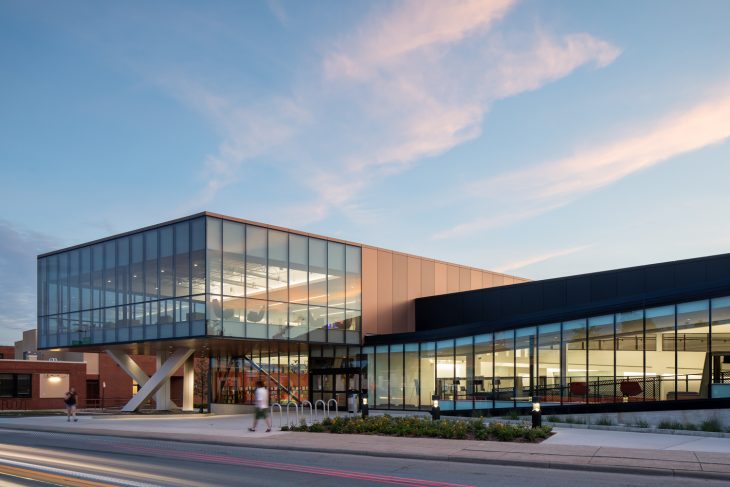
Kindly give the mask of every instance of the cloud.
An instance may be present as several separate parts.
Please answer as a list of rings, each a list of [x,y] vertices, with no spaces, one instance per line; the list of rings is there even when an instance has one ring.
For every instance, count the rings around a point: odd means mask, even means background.
[[[0,343],[11,343],[20,339],[20,331],[35,327],[36,321],[36,276],[37,272],[36,255],[58,246],[58,242],[45,235],[18,227],[6,221],[0,220],[0,273],[3,277],[0,281],[0,294],[3,300],[3,305],[0,311]]]
[[[591,245],[583,245],[581,246],[575,246],[537,255],[511,262],[503,264],[494,269],[496,272],[506,272],[520,269],[549,260],[579,252],[591,247]]]
[[[158,84],[206,117],[217,128],[222,139],[217,151],[207,156],[203,170],[205,185],[187,204],[191,209],[211,204],[222,189],[246,179],[252,165],[279,163],[301,189],[296,196],[301,199],[286,209],[300,215],[306,209],[308,222],[324,219],[333,212],[362,216],[361,194],[378,182],[406,170],[426,158],[436,156],[480,136],[482,123],[491,105],[499,100],[538,88],[564,77],[582,66],[605,67],[621,53],[618,47],[584,33],[557,35],[538,29],[506,34],[499,29],[516,2],[512,0],[419,1],[407,0],[372,12],[350,33],[327,42],[318,69],[302,71],[287,89],[262,95],[216,89],[198,75],[162,77]]]
[[[329,54],[325,60],[325,69],[328,77],[369,78],[378,70],[398,68],[402,58],[416,51],[442,45],[456,43],[475,31],[484,31],[497,21],[501,19],[516,2],[512,0],[453,0],[425,1],[408,0],[394,7],[391,11],[371,18],[358,31],[354,38],[345,42],[345,47]]]
[[[434,238],[462,237],[486,229],[513,223],[559,208],[591,192],[616,182],[631,175],[681,155],[724,141],[730,137],[730,95],[722,95],[712,100],[707,101],[661,119],[648,128],[635,128],[630,132],[636,134],[622,137],[595,147],[581,150],[569,157],[540,164],[469,184],[466,191],[475,199],[486,200],[497,193],[502,203],[506,203],[507,209],[504,214],[471,220],[435,234]]]

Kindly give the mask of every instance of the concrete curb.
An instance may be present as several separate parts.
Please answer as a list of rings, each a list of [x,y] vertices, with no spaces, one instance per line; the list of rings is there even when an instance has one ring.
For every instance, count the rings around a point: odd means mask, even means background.
[[[456,455],[444,456],[390,452],[355,450],[341,450],[337,449],[287,445],[270,445],[272,444],[217,440],[203,437],[178,434],[173,436],[165,436],[158,433],[151,433],[111,430],[70,430],[59,427],[30,427],[22,425],[10,425],[0,424],[0,429],[82,435],[89,436],[104,436],[200,444],[206,445],[293,451],[313,453],[338,454],[383,458],[396,458],[429,461],[444,461],[456,463],[479,464],[564,470],[588,471],[637,475],[663,476],[720,480],[730,480],[730,473],[647,467],[634,467],[537,461],[483,458]]]
[[[723,438],[730,438],[730,433],[718,432],[710,432],[694,430],[683,430],[661,429],[653,427],[642,428],[638,427],[614,425],[603,425],[575,423],[569,423],[542,421],[543,425],[555,428],[576,429],[583,429],[624,432],[641,433],[647,433],[671,435]],[[529,421],[521,420],[515,420],[493,419],[491,418],[486,421],[502,422],[506,424],[525,424]]]

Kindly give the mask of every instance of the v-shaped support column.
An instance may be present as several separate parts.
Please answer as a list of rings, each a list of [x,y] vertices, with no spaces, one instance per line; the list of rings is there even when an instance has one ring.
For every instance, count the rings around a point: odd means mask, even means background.
[[[127,354],[119,350],[107,349],[106,352],[114,361],[128,375],[141,387],[149,380],[149,377],[133,359]]]
[[[146,401],[162,387],[167,387],[170,377],[185,363],[188,358],[192,356],[195,350],[186,348],[176,348],[173,352],[158,368],[156,372],[147,380],[141,388],[122,409],[123,412],[135,412]]]

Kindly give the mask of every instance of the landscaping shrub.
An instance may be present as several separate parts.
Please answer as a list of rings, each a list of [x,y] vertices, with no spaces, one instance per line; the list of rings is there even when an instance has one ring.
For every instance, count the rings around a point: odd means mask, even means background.
[[[448,420],[444,419],[435,421],[425,417],[393,417],[384,415],[363,418],[357,417],[339,417],[308,425],[304,422],[297,426],[292,425],[281,430],[308,432],[328,432],[334,434],[374,434],[391,436],[414,437],[428,437],[454,439],[466,439],[533,442],[550,437],[552,428],[548,426],[533,429],[523,425],[511,425],[495,422],[485,425],[481,419],[463,420]]]
[[[550,422],[558,423],[561,422],[561,418],[557,416],[553,415],[549,416],[548,415],[547,421]]]
[[[711,418],[704,421],[700,424],[700,428],[702,431],[713,432],[722,432],[724,428],[722,423],[716,418]]]
[[[609,426],[613,425],[613,423],[612,419],[606,416],[603,416],[596,420],[595,424],[598,425]]]
[[[647,421],[641,420],[637,420],[633,425],[634,427],[641,428],[649,428],[649,425]]]
[[[679,422],[675,421],[667,420],[663,420],[658,424],[658,428],[661,429],[666,429],[681,430],[685,429],[685,425]]]
[[[508,411],[505,416],[506,419],[514,420],[518,420],[520,416],[519,411],[514,409]]]

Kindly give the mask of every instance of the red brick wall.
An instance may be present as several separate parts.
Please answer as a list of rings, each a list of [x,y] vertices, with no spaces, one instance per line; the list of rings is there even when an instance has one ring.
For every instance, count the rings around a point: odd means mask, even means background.
[[[75,388],[78,394],[79,407],[85,407],[86,375],[86,364],[73,362],[56,362],[9,360],[0,360],[0,373],[32,374],[32,398],[0,398],[0,410],[21,409],[25,410],[40,409],[60,409],[64,407],[63,398],[40,398],[40,373],[47,373],[68,374],[70,386]]]
[[[15,347],[13,346],[6,346],[0,345],[0,359],[14,359],[15,351]]]

